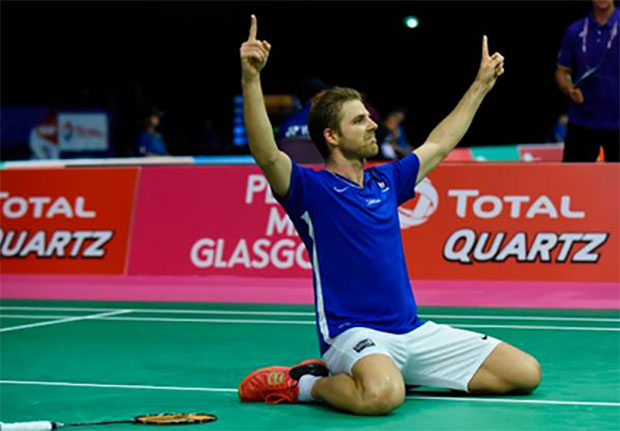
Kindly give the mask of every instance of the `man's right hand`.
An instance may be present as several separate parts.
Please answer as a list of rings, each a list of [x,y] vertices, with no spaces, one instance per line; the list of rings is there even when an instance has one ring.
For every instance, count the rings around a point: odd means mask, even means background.
[[[569,90],[568,95],[575,104],[582,104],[584,101],[584,97],[580,89],[576,87],[573,87]]]
[[[562,93],[569,97],[573,103],[578,104],[584,104],[584,97],[581,89],[575,86],[572,81],[570,72],[570,68],[566,67],[567,66],[558,65],[556,69],[555,75],[555,79],[558,86]]]
[[[256,39],[257,29],[257,20],[255,15],[251,15],[251,23],[248,40],[241,45],[240,52],[242,71],[242,82],[248,82],[257,77],[267,62],[271,46],[267,41],[260,41]]]

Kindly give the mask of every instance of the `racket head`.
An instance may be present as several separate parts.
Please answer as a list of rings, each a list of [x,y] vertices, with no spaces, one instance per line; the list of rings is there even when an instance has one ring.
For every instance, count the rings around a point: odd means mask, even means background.
[[[200,413],[159,413],[157,414],[153,414],[141,415],[134,418],[135,423],[150,425],[172,425],[193,424],[206,423],[215,421],[217,418],[214,414]]]

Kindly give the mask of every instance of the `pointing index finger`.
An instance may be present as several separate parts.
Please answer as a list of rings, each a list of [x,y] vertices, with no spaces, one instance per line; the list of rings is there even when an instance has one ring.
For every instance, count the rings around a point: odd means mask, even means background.
[[[489,57],[488,44],[488,40],[486,35],[483,35],[482,54],[484,59],[488,59]]]
[[[257,29],[257,21],[256,16],[252,14],[251,17],[251,24],[250,28],[248,41],[252,42],[256,41]]]

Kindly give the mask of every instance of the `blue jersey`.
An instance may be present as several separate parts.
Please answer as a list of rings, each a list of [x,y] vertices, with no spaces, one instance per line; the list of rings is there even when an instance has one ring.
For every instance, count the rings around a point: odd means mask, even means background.
[[[284,120],[282,124],[279,126],[278,139],[295,138],[303,137],[310,139],[307,123],[309,114],[311,107],[311,103],[308,104],[298,111],[292,114]]]
[[[293,222],[308,251],[312,262],[316,313],[321,353],[325,353],[336,336],[352,327],[365,327],[397,334],[409,332],[424,323],[417,317],[417,309],[406,266],[397,211],[398,206],[414,196],[415,183],[419,168],[419,159],[412,153],[400,161],[366,169],[364,173],[364,188],[344,177],[326,170],[316,171],[300,166],[293,162],[289,192],[286,197],[278,199]]]
[[[149,153],[160,155],[167,155],[167,150],[166,145],[161,134],[155,132],[151,132],[143,131],[138,137],[135,144],[135,148],[137,155],[143,156]]]

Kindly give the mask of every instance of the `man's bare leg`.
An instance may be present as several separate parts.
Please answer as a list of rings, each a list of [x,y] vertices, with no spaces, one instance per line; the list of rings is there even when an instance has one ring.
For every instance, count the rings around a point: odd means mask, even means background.
[[[535,390],[542,378],[542,373],[541,368],[537,360],[530,355],[502,341],[487,358],[475,374],[469,384],[469,391],[475,393],[488,393],[501,394],[518,392],[521,393],[529,393]]]
[[[405,387],[402,375],[391,358],[383,354],[371,354],[357,361],[352,370],[352,375],[344,373],[329,377],[320,378],[315,383],[312,389],[312,395],[315,399],[323,401],[338,409],[360,415],[385,415],[402,404],[405,397]]]

